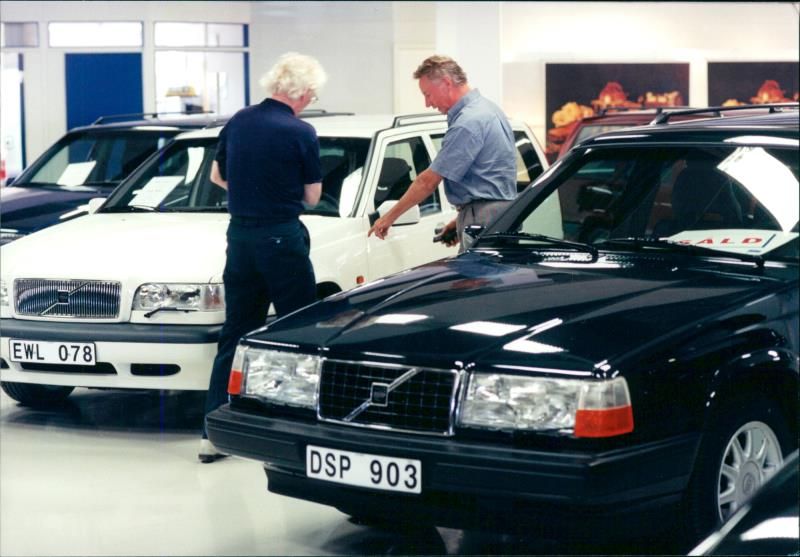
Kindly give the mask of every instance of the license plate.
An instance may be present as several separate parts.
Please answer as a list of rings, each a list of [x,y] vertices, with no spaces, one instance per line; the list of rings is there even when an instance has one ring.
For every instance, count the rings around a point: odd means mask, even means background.
[[[15,362],[74,365],[94,365],[96,361],[95,343],[58,342],[32,341],[27,340],[9,339],[9,345],[10,359]]]
[[[306,477],[354,486],[376,489],[421,494],[421,476],[422,470],[421,461],[338,450],[309,445],[306,449]]]

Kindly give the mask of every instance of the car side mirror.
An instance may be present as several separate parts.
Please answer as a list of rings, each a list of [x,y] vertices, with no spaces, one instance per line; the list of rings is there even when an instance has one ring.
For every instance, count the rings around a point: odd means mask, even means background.
[[[400,226],[418,224],[421,218],[420,210],[418,205],[414,205],[401,215],[393,224],[393,226]],[[389,211],[397,204],[397,200],[385,200],[378,208],[375,212],[369,215],[371,226],[379,217],[384,215]]]
[[[92,214],[96,213],[99,208],[105,203],[106,199],[104,198],[93,198],[88,201],[85,207],[88,214]]]

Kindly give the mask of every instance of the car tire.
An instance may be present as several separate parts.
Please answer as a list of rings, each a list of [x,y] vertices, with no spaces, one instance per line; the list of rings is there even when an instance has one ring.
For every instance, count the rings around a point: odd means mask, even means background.
[[[704,433],[695,461],[695,468],[686,494],[682,516],[685,542],[693,545],[726,519],[780,467],[784,458],[792,449],[792,442],[786,420],[775,402],[765,399],[744,401],[736,400],[720,408]]]
[[[19,383],[15,382],[0,382],[0,386],[6,394],[23,405],[42,408],[56,405],[64,401],[71,393],[75,387]]]

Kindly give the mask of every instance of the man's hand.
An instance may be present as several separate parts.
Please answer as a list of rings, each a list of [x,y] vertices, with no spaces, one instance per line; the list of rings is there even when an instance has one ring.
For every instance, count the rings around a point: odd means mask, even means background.
[[[385,216],[379,218],[373,225],[368,232],[368,237],[374,233],[377,237],[381,239],[385,239],[388,233],[390,228],[394,221],[393,219],[389,219]]]
[[[444,227],[438,235],[443,239],[441,240],[446,246],[451,247],[459,244],[459,239],[456,228],[457,221],[454,219],[446,225]]]

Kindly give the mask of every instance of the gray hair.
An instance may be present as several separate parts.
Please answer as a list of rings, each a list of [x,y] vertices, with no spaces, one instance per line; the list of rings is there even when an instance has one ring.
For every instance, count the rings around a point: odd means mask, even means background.
[[[449,57],[440,55],[433,55],[424,60],[419,66],[412,76],[416,79],[423,77],[430,79],[440,79],[446,75],[451,78],[455,85],[462,85],[467,83],[467,77],[464,71],[455,60]]]
[[[259,83],[272,95],[283,94],[294,100],[298,99],[302,94],[309,90],[315,92],[319,90],[327,80],[327,76],[319,61],[312,57],[294,52],[288,52],[280,56],[269,72],[262,77]]]

